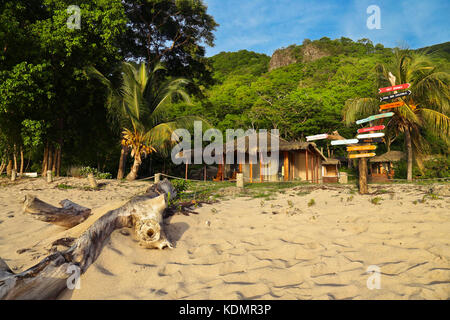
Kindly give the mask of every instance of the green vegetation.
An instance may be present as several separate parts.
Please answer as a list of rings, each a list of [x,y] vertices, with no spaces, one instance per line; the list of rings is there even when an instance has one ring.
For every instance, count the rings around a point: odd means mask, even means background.
[[[389,84],[387,75],[390,70],[396,77],[396,82],[411,82],[413,95],[389,123],[387,145],[380,145],[376,153],[405,149],[409,154],[406,172],[400,164],[397,176],[448,177],[449,141],[449,125],[448,81],[450,42],[415,51],[393,50],[365,39],[354,41],[343,37],[335,40],[325,37],[279,50],[291,62],[269,72],[270,56],[249,51],[223,52],[211,58],[205,58],[205,46],[214,44],[214,31],[218,26],[202,1],[178,0],[78,0],[82,16],[81,29],[68,29],[66,23],[70,15],[66,9],[71,3],[65,0],[37,0],[21,1],[5,0],[0,3],[0,175],[13,165],[21,171],[28,170],[44,172],[51,169],[56,176],[67,174],[77,176],[79,166],[97,167],[97,172],[111,172],[120,179],[129,171],[129,179],[161,172],[182,177],[184,168],[174,165],[170,159],[171,135],[176,127],[190,128],[193,120],[202,118],[210,125],[221,130],[242,128],[266,129],[277,128],[286,140],[301,140],[310,135],[338,130],[342,136],[353,137],[357,128],[352,120],[377,108],[379,104],[347,104],[346,124],[342,121],[346,102],[363,97],[375,100],[379,85]],[[270,199],[273,195],[298,184],[264,183],[247,186],[243,195]],[[182,192],[183,196],[204,197],[210,190],[213,198],[224,197],[216,191],[224,186],[194,184]],[[330,148],[329,141],[318,141],[317,145],[334,156],[346,156],[345,148]],[[420,157],[429,153],[441,153],[443,159],[428,166]],[[412,151],[420,170],[411,169]]]
[[[374,197],[376,198],[372,198],[370,201],[372,204],[377,205],[381,205],[381,201],[384,200],[380,197]]]
[[[314,199],[310,199],[310,200],[307,205],[308,205],[308,207],[314,206],[316,203]]]
[[[449,144],[450,128],[450,119],[448,115],[450,111],[450,95],[449,84],[450,74],[437,67],[431,58],[422,53],[418,53],[407,50],[396,49],[390,63],[377,65],[376,70],[379,79],[377,87],[393,86],[397,84],[410,83],[412,95],[400,99],[406,104],[394,110],[395,115],[389,120],[386,129],[386,142],[389,149],[391,141],[396,139],[400,134],[404,134],[405,149],[407,154],[407,181],[413,181],[413,156],[421,170],[423,167],[423,159],[430,149],[428,141],[424,138],[422,132],[426,131],[430,134],[439,138]],[[355,98],[347,100],[344,115],[345,122],[350,125],[360,118],[378,113],[380,102],[377,98]]]

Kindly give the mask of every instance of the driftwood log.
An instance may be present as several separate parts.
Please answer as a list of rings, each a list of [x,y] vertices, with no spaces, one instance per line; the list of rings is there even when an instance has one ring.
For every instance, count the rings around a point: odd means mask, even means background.
[[[44,202],[32,195],[26,195],[24,202],[24,212],[31,214],[37,219],[46,222],[52,223],[67,228],[71,228],[87,219],[91,213],[91,209],[79,205],[67,199],[60,202],[62,208],[58,208]]]
[[[70,271],[75,267],[78,268],[80,274],[84,273],[88,268],[99,256],[108,238],[114,230],[125,227],[133,227],[140,246],[162,249],[166,247],[172,248],[171,242],[167,239],[162,226],[163,212],[167,206],[168,200],[176,196],[176,192],[171,183],[167,179],[150,187],[144,195],[135,196],[124,205],[116,209],[109,211],[93,223],[79,238],[75,239],[71,247],[64,251],[59,251],[48,256],[28,270],[15,274],[0,257],[0,299],[54,299],[67,287],[68,278],[74,273]],[[60,239],[64,241],[68,239]]]

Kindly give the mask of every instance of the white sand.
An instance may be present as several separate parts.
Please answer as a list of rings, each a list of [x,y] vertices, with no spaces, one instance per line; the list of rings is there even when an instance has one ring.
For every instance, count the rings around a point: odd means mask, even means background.
[[[349,187],[318,190],[306,195],[297,195],[301,190],[289,190],[277,196],[276,200],[265,201],[260,199],[238,198],[198,208],[199,215],[176,215],[168,219],[166,229],[169,237],[175,245],[175,249],[159,251],[140,248],[132,236],[123,230],[115,231],[98,259],[81,278],[81,289],[62,293],[61,299],[450,299],[450,201],[448,185],[434,187],[435,192],[447,195],[438,200],[428,199],[425,203],[413,202],[421,199],[430,186],[391,185],[379,187],[395,193],[365,196],[349,193]],[[33,193],[43,200],[56,205],[61,200],[68,198],[86,207],[97,208],[93,213],[100,214],[106,210],[98,207],[113,203],[114,207],[133,195],[146,189],[149,184],[144,182],[120,184],[110,180],[102,191],[60,190],[53,188],[60,180],[49,186],[41,180],[35,179],[0,188],[0,256],[16,271],[29,267],[43,258],[42,247],[65,229],[42,222],[22,213],[20,200],[27,193]],[[368,290],[366,283],[370,275],[366,271],[371,264],[381,268],[381,289]],[[374,197],[382,197],[379,206],[369,202]],[[67,184],[85,183],[74,179],[65,179]],[[15,251],[24,248],[35,249],[19,254]],[[310,207],[306,204],[313,198],[316,204]],[[76,229],[69,231],[76,235]]]

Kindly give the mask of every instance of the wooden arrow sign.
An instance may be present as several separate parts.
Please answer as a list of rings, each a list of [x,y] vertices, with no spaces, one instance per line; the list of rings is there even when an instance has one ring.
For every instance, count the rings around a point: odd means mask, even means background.
[[[389,87],[381,88],[379,89],[379,93],[385,93],[393,91],[401,90],[410,88],[410,84],[408,83],[404,84]]]
[[[377,155],[374,153],[363,153],[361,154],[350,154],[349,157],[351,159],[362,158],[373,157]]]
[[[364,133],[374,131],[384,130],[385,128],[384,124],[379,126],[370,127],[366,128],[358,129],[358,133]]]
[[[342,145],[353,144],[357,144],[359,140],[357,139],[350,139],[348,140],[335,140],[331,142],[331,145]]]
[[[311,141],[318,140],[326,139],[328,138],[328,134],[320,134],[318,135],[310,136],[306,137],[307,141]]]
[[[376,138],[380,138],[385,136],[385,134],[383,133],[371,133],[373,134],[368,134],[358,135],[357,138],[359,139]]]
[[[376,150],[377,147],[374,145],[367,145],[363,146],[355,146],[347,147],[347,151],[349,152],[354,151],[369,151]]]
[[[380,119],[394,116],[394,113],[392,112],[388,112],[390,113],[384,113],[377,115],[371,116],[365,119],[360,120],[356,121],[356,124],[361,124],[376,120]]]
[[[368,139],[363,139],[359,140],[359,143],[371,143],[369,144],[376,143],[374,144],[378,143],[382,143],[383,141],[383,139],[381,138],[370,138]]]
[[[394,108],[397,108],[403,106],[405,103],[402,101],[398,102],[396,102],[388,104],[382,105],[380,107],[380,111],[383,110]]]
[[[412,93],[409,89],[408,91],[396,94],[393,94],[388,96],[380,97],[380,102],[391,100],[393,99],[402,97],[411,95]]]

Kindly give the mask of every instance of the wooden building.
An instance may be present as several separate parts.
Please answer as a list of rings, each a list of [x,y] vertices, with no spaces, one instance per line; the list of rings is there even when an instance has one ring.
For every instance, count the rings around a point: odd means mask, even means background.
[[[283,139],[279,138],[279,159],[278,168],[270,168],[270,163],[264,164],[265,161],[261,161],[261,153],[259,147],[259,139],[256,147],[250,148],[248,144],[249,137],[247,136],[235,140],[234,148],[228,149],[224,148],[226,153],[234,153],[235,158],[234,163],[237,163],[237,145],[245,141],[245,164],[236,165],[224,164],[225,179],[235,176],[236,171],[244,174],[244,181],[248,182],[283,181],[308,181],[314,183],[322,183],[322,161],[326,160],[325,156],[318,149],[314,143],[298,141],[289,142]],[[269,157],[271,155],[271,140],[272,136],[268,133],[267,149]],[[250,151],[256,152],[256,162],[252,164],[249,163]]]
[[[405,154],[400,151],[390,151],[382,155],[374,157],[370,159],[369,174],[369,182],[387,182],[394,177],[395,169],[395,163],[405,159]]]
[[[323,183],[338,183],[339,181],[339,168],[340,162],[338,159],[328,158],[326,159],[327,160],[322,162],[322,169]]]

